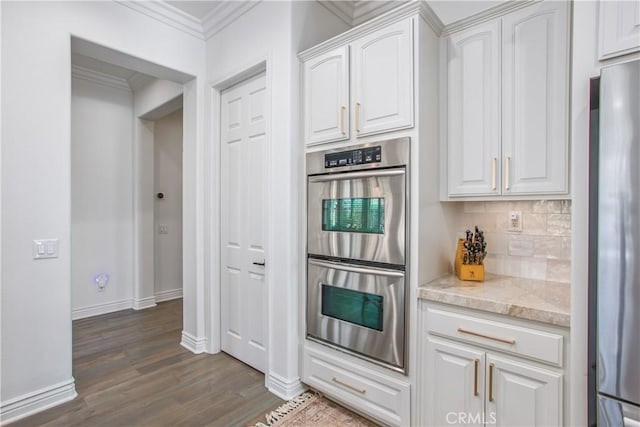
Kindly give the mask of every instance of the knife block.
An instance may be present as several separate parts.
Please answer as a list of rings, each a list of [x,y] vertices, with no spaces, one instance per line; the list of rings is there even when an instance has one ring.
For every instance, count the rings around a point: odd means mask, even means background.
[[[484,271],[484,265],[471,265],[463,264],[463,255],[465,250],[464,245],[464,239],[460,238],[458,242],[454,264],[455,271],[457,276],[460,280],[467,281],[484,281],[485,272]]]

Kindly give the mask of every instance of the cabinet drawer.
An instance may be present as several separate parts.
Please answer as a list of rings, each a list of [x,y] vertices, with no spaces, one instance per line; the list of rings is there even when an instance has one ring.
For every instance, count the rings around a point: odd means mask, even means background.
[[[514,354],[549,363],[561,367],[563,362],[563,336],[534,329],[526,328],[441,310],[429,308],[427,310],[426,323],[429,333],[453,338]]]
[[[328,354],[321,353],[306,347],[304,358],[304,372],[303,381],[313,388],[323,393],[339,402],[388,425],[410,425],[410,385],[383,375],[375,371],[364,368]]]

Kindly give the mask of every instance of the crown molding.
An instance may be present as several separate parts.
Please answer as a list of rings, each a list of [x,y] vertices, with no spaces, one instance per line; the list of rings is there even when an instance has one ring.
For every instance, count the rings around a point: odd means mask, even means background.
[[[355,9],[355,5],[350,2],[340,2],[325,0],[316,0],[317,2],[328,10],[346,24],[353,27],[353,18]]]
[[[202,24],[198,19],[167,3],[161,0],[151,1],[121,0],[113,0],[119,4],[134,10],[154,19],[202,40],[204,40],[203,28]]]
[[[408,2],[407,0],[376,1],[363,1],[361,0],[356,2],[353,9],[352,20],[353,25],[359,25],[368,20],[387,12]]]
[[[131,92],[131,87],[126,79],[117,77],[73,64],[72,65],[72,77],[113,88]]]
[[[441,35],[445,27],[443,23],[437,14],[433,10],[426,1],[422,1],[420,11],[419,10],[420,15],[434,32],[437,36]]]
[[[382,26],[393,23],[408,17],[418,14],[424,18],[430,14],[437,18],[431,9],[422,1],[410,1],[394,8],[380,16],[369,20],[360,25],[349,30],[298,54],[299,59],[304,61],[335,48],[348,44],[354,40],[372,32],[378,29]],[[428,25],[432,24],[427,20]],[[436,34],[441,34],[437,30]]]
[[[540,2],[543,0],[511,0],[466,18],[456,21],[445,26],[442,32],[442,36],[447,36],[485,22],[492,20],[510,12],[524,8]]]
[[[210,11],[203,19],[201,24],[203,35],[203,39],[207,40],[219,32],[238,19],[261,2],[261,0],[252,0],[248,1],[224,1],[217,2],[215,8]]]
[[[136,72],[128,79],[128,83],[132,91],[138,90],[146,85],[146,84],[155,79],[154,77],[150,76],[140,73]]]

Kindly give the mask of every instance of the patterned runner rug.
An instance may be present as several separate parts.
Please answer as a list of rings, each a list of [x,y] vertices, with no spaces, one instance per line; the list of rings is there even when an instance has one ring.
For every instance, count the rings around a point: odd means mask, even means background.
[[[339,426],[360,427],[374,427],[378,425],[323,397],[318,394],[308,391],[286,403],[270,413],[266,415],[266,419],[265,423],[258,423],[254,427],[283,426],[310,427],[335,427]]]

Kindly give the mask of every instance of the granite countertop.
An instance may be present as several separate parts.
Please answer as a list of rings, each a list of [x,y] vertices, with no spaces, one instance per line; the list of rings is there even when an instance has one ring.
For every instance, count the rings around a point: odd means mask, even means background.
[[[418,288],[418,297],[422,299],[485,311],[530,320],[566,327],[570,327],[570,284],[563,283],[486,274],[484,282],[461,281],[453,274],[433,281]]]

